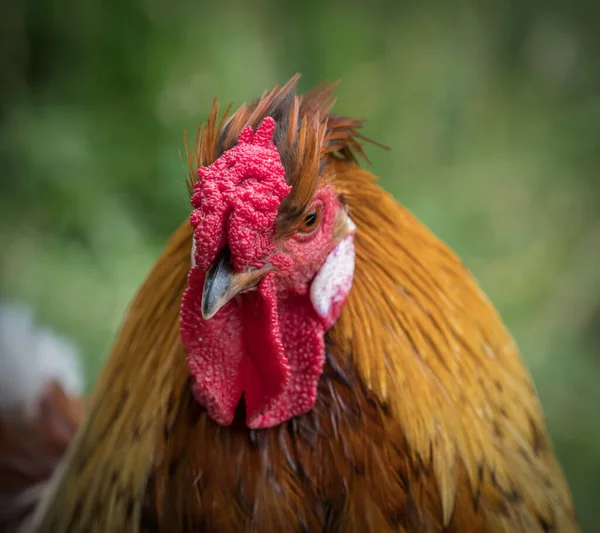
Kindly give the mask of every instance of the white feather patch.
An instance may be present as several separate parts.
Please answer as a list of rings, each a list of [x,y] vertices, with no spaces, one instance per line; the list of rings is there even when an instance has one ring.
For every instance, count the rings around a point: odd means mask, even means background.
[[[351,287],[354,271],[355,260],[354,235],[351,233],[340,242],[330,253],[314,279],[310,291],[310,297],[314,308],[320,317],[334,320],[338,317],[329,316],[334,305],[345,299]],[[352,222],[348,219],[350,223],[354,226]]]
[[[13,407],[19,405],[28,405],[35,401],[45,385],[54,380],[60,383],[68,394],[80,395],[83,388],[83,378],[79,360],[74,345],[60,338],[49,330],[35,325],[31,311],[24,307],[0,304],[0,409]]]

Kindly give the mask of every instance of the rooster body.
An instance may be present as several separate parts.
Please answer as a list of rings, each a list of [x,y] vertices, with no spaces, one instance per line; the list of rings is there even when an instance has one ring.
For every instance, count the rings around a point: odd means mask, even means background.
[[[202,215],[194,228],[187,222],[177,230],[129,308],[111,356],[99,380],[84,423],[55,478],[51,492],[39,508],[31,529],[44,532],[186,531],[225,532],[501,532],[577,532],[569,490],[553,454],[536,393],[514,343],[501,320],[458,258],[437,238],[376,184],[374,176],[358,166],[354,154],[361,155],[357,121],[329,114],[331,89],[319,89],[304,97],[294,96],[295,79],[217,125],[218,108],[214,105],[206,128],[200,133],[192,168],[206,168],[234,145],[245,127],[259,128],[267,116],[286,126],[273,134],[291,191],[279,207],[269,259],[294,247],[282,247],[314,214],[314,199],[326,189],[335,192],[333,203],[322,202],[323,211],[336,210],[330,230],[323,224],[331,243],[315,265],[338,243],[352,235],[356,253],[352,287],[332,324],[323,328],[323,355],[312,405],[300,414],[297,402],[284,412],[265,397],[294,380],[293,360],[281,366],[292,378],[276,376],[253,397],[247,393],[252,384],[245,378],[246,400],[233,407],[197,375],[196,342],[203,339],[185,324],[207,325],[194,315],[194,268],[206,288],[211,271],[203,265],[198,230],[205,219]],[[234,313],[241,301],[265,293],[263,281],[274,277],[257,258],[252,268],[262,276],[257,289],[240,293],[208,322]],[[315,273],[306,267],[276,282],[280,313],[283,287],[301,285]],[[284,338],[285,354],[295,341]],[[193,173],[190,188],[201,187]],[[202,295],[202,313],[208,305]]]

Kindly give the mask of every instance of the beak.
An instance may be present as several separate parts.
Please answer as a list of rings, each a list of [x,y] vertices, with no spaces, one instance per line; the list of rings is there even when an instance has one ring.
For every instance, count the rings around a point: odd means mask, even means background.
[[[224,248],[206,274],[203,290],[201,306],[202,315],[205,320],[209,320],[227,303],[237,295],[244,291],[254,288],[265,274],[272,269],[272,265],[268,264],[260,269],[252,270],[241,273],[234,272],[230,262],[230,253],[228,248]]]

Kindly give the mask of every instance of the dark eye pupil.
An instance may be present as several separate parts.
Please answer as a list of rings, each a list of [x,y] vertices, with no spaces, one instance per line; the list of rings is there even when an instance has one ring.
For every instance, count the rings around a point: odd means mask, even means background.
[[[317,219],[317,215],[316,211],[311,211],[310,213],[306,215],[304,222],[305,225],[309,227],[313,225],[316,221]]]

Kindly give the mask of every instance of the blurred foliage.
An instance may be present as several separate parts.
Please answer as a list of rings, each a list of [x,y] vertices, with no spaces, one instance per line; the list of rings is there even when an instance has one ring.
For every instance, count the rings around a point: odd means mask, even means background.
[[[217,94],[223,103],[251,100],[275,83],[283,83],[296,71],[303,72],[302,91],[324,79],[340,79],[338,112],[369,118],[364,133],[392,147],[391,153],[369,147],[373,167],[383,185],[459,252],[503,315],[519,343],[539,390],[558,454],[572,486],[579,518],[586,532],[600,529],[595,507],[600,484],[600,360],[597,354],[600,341],[600,184],[597,179],[600,159],[600,7],[596,1],[529,0],[487,4],[347,1],[290,3],[271,1],[197,3],[190,0],[86,0],[5,2],[2,10],[0,60],[0,291],[5,299],[29,301],[42,319],[77,340],[84,354],[89,384],[94,382],[128,302],[156,258],[170,233],[190,213],[180,156],[183,128],[194,132]]]

